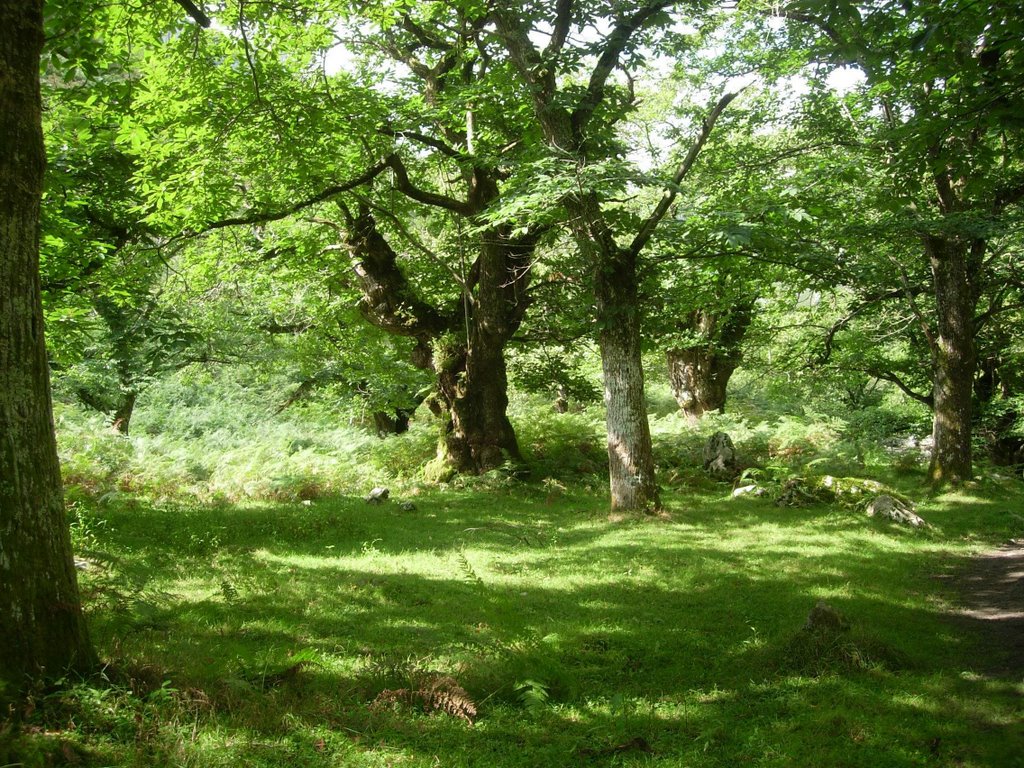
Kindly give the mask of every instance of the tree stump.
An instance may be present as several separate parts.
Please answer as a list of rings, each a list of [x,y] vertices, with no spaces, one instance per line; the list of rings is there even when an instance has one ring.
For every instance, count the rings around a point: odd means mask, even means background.
[[[713,434],[706,444],[703,450],[703,468],[718,479],[727,480],[733,479],[738,473],[735,448],[731,439],[726,433],[720,431]]]

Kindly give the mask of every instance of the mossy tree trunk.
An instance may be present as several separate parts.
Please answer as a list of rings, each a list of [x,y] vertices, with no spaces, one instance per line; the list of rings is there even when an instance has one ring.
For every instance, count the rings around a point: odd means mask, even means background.
[[[439,462],[451,472],[478,473],[499,467],[508,460],[518,462],[522,459],[515,433],[507,415],[508,397],[504,348],[521,323],[528,305],[526,292],[536,234],[514,236],[507,226],[486,230],[473,243],[475,259],[466,277],[457,306],[441,310],[421,299],[398,266],[398,256],[379,230],[372,214],[366,209],[347,217],[348,244],[356,260],[355,269],[364,297],[361,304],[364,315],[381,329],[418,339],[416,365],[433,370],[436,376],[436,405],[444,424],[439,449]]]
[[[45,156],[41,124],[39,69],[43,39],[42,4],[39,0],[0,0],[0,682],[9,694],[20,689],[28,679],[59,675],[69,668],[86,668],[94,659],[82,617],[66,517],[54,434],[38,272],[40,207]]]

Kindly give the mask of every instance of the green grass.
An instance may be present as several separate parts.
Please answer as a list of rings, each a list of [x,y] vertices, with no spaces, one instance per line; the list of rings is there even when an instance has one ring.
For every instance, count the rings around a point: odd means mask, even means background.
[[[125,495],[80,497],[72,510],[77,548],[96,565],[81,576],[93,637],[107,662],[106,677],[37,693],[17,735],[8,725],[0,765],[233,766],[497,766],[652,765],[679,766],[1024,766],[1020,682],[984,678],[973,628],[948,620],[948,578],[972,552],[1021,532],[1024,497],[1018,484],[983,483],[972,491],[931,499],[918,510],[934,527],[923,532],[886,525],[841,507],[778,508],[766,499],[730,499],[728,486],[680,482],[665,494],[669,513],[661,518],[608,520],[604,492],[575,483],[491,481],[456,490],[426,490],[413,497],[414,513],[344,495],[303,503],[208,504],[149,501]],[[852,627],[840,636],[816,639],[800,629],[819,598],[841,610]]]
[[[961,492],[928,498],[916,457],[893,461],[860,413],[847,418],[776,412],[739,399],[736,413],[709,416],[693,427],[666,405],[651,422],[667,513],[663,517],[609,519],[603,429],[598,408],[556,416],[544,400],[516,395],[511,410],[532,475],[525,482],[500,471],[426,487],[417,471],[434,453],[437,423],[421,416],[408,436],[379,440],[324,403],[275,415],[272,395],[204,381],[185,392],[180,381],[161,384],[138,414],[128,441],[70,405],[58,405],[58,428],[75,552],[92,564],[80,577],[92,635],[106,664],[101,676],[36,691],[25,708],[0,715],[0,768],[54,766],[524,766],[1024,766],[1023,681],[987,678],[979,626],[950,619],[951,579],[973,553],[1024,533],[1024,484],[982,468],[980,480]],[[855,504],[778,508],[769,498],[736,497],[700,469],[702,442],[719,428],[733,436],[740,458],[771,491],[792,475],[871,477],[916,500],[930,529],[912,530],[870,520]],[[846,632],[817,634],[800,629],[817,600],[827,600],[847,617]],[[361,499],[377,483],[391,487],[393,502],[371,507]]]

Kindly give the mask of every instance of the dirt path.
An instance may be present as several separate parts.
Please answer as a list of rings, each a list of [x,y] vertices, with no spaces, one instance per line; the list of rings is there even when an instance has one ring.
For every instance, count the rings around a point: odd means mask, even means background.
[[[1024,540],[1016,539],[997,549],[978,555],[956,578],[961,594],[962,607],[958,613],[958,618],[977,630],[984,645],[978,649],[985,659],[979,665],[979,671],[1020,680],[1024,674]]]

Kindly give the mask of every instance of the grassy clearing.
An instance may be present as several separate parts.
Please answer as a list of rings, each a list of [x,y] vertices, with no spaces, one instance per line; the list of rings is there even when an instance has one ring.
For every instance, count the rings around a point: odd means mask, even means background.
[[[0,766],[544,766],[602,765],[729,766],[1023,766],[1022,682],[987,679],[976,625],[949,621],[950,579],[972,553],[1024,533],[1024,488],[1018,479],[988,471],[961,493],[925,498],[919,455],[893,460],[880,446],[885,430],[835,416],[772,412],[740,398],[736,414],[706,417],[696,428],[654,401],[652,426],[667,512],[663,517],[608,519],[601,418],[596,409],[556,416],[546,403],[517,396],[512,413],[533,474],[526,482],[498,472],[430,488],[416,472],[434,453],[436,424],[422,419],[409,435],[381,441],[360,429],[356,416],[317,405],[277,415],[266,392],[205,391],[207,380],[166,385],[136,417],[133,438],[125,441],[67,404],[57,411],[75,553],[90,564],[80,575],[92,634],[107,665],[101,678],[37,691],[27,707],[0,720]],[[915,499],[932,528],[913,530],[870,520],[856,503],[777,507],[770,496],[793,476],[874,478]],[[700,470],[701,444],[718,428],[729,432],[767,497],[736,497]],[[850,628],[836,633],[808,633],[801,628],[818,599],[842,611]],[[391,487],[392,502],[371,507],[361,497],[376,483]]]
[[[78,552],[94,564],[82,575],[94,637],[108,663],[107,684],[81,683],[51,694],[41,691],[0,763],[110,765],[251,766],[672,765],[1011,766],[1022,765],[1021,686],[977,676],[971,629],[947,621],[943,576],[960,566],[971,551],[1019,530],[1024,496],[1014,487],[989,486],[932,500],[919,510],[935,527],[921,532],[884,525],[841,507],[779,508],[766,499],[731,499],[726,485],[669,492],[665,518],[608,521],[600,495],[570,484],[493,482],[492,487],[417,493],[414,512],[343,496],[306,503],[197,504],[147,501],[123,496],[79,499],[73,511]],[[800,628],[818,599],[825,599],[847,615],[850,631],[816,641]]]

